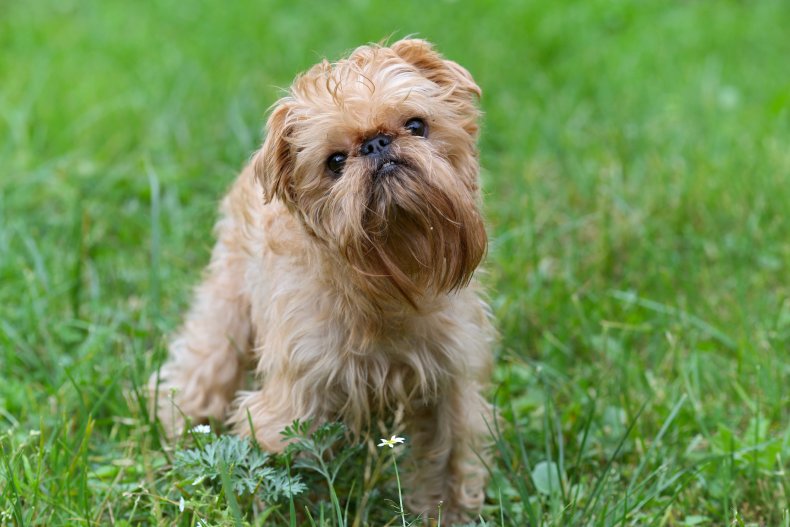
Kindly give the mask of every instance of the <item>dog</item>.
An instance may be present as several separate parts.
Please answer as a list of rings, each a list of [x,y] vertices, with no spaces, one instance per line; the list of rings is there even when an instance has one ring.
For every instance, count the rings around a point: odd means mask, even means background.
[[[440,507],[444,521],[469,519],[483,507],[487,475],[485,465],[492,411],[483,394],[491,375],[495,333],[485,295],[475,273],[487,250],[487,236],[480,208],[478,150],[480,89],[466,69],[442,57],[428,41],[410,38],[387,45],[363,45],[335,64],[323,61],[301,74],[269,113],[264,142],[222,201],[212,257],[182,328],[169,346],[169,358],[149,384],[160,422],[171,435],[182,431],[188,421],[225,420],[236,434],[253,435],[264,449],[277,452],[286,447],[280,432],[295,420],[342,421],[357,435],[370,426],[372,417],[402,412],[410,450],[405,488],[408,508],[427,517]],[[254,368],[254,391],[240,391],[247,371]]]

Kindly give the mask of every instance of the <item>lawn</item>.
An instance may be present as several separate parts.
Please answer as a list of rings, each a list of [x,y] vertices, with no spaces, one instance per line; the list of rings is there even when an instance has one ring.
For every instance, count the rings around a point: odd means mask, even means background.
[[[221,2],[0,0],[0,525],[21,525],[401,525],[392,454],[404,451],[349,445],[336,427],[302,440],[302,456],[268,457],[245,442],[195,433],[166,448],[136,394],[164,357],[168,335],[177,327],[210,251],[217,201],[259,143],[266,111],[294,76],[322,57],[336,58],[361,43],[412,34],[427,38],[471,71],[483,89],[482,176],[491,241],[484,274],[501,336],[491,397],[502,416],[485,508],[476,525],[519,526],[627,525],[704,526],[745,525],[790,526],[790,37],[790,6],[786,1],[479,1]],[[329,485],[315,455],[330,447],[349,456],[320,457],[339,473]],[[274,490],[276,477],[311,487],[291,498]],[[262,486],[262,465],[273,475]]]

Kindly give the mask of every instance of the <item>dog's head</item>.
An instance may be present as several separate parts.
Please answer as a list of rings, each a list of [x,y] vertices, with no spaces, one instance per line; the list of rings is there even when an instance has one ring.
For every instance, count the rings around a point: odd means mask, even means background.
[[[281,200],[326,247],[346,260],[354,270],[354,281],[375,298],[404,299],[415,306],[423,295],[451,291],[467,284],[486,251],[487,237],[478,208],[478,162],[476,146],[479,114],[476,104],[481,91],[465,68],[442,58],[426,41],[406,38],[388,47],[363,46],[338,63],[321,62],[295,80],[288,95],[276,103],[268,121],[266,140],[254,160],[255,172],[263,188],[265,201]]]

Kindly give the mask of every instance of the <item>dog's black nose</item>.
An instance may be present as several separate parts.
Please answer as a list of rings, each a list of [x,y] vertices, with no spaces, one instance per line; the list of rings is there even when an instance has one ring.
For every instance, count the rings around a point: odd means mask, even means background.
[[[387,152],[392,141],[392,137],[384,134],[379,134],[374,137],[363,142],[360,151],[363,156],[381,156]]]

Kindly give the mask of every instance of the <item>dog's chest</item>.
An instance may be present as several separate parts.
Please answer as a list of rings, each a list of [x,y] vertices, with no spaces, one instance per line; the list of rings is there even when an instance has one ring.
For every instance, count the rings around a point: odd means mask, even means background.
[[[353,354],[346,357],[347,370],[353,373],[348,379],[347,391],[351,384],[365,388],[369,399],[381,405],[386,406],[393,402],[404,403],[431,396],[436,393],[446,370],[431,342],[412,338],[398,338],[387,341],[374,343],[361,354]]]
[[[419,409],[435,403],[446,383],[447,368],[442,367],[431,347],[431,343],[416,339],[403,338],[371,343],[363,353],[347,353],[335,362],[336,368],[327,374],[326,414],[339,417],[356,429],[374,415],[389,419],[401,410],[409,414]]]

